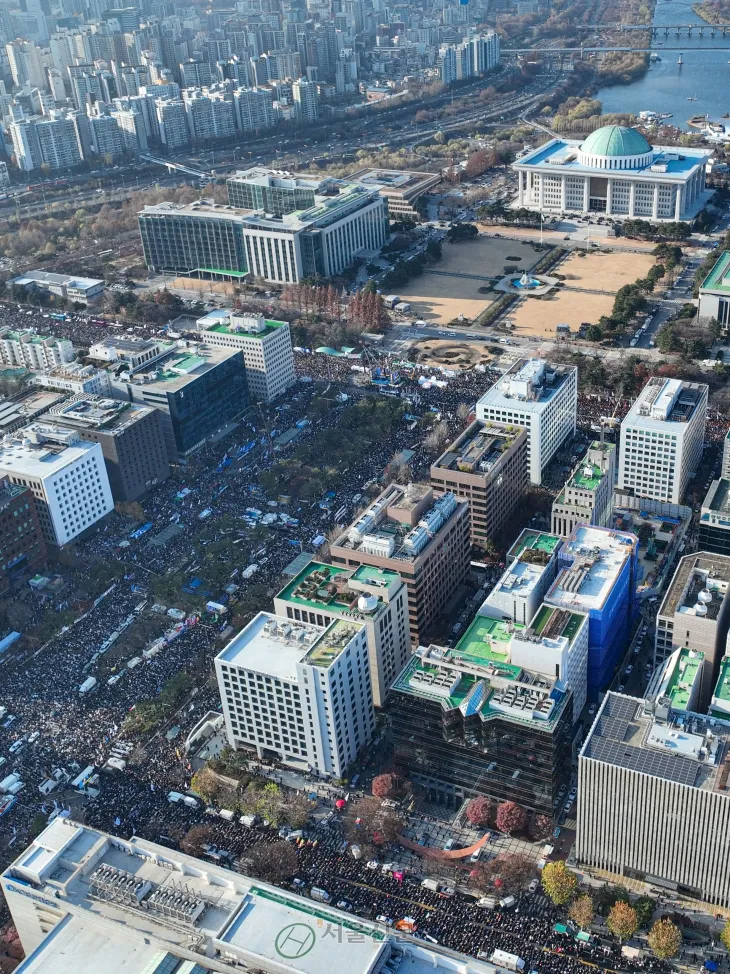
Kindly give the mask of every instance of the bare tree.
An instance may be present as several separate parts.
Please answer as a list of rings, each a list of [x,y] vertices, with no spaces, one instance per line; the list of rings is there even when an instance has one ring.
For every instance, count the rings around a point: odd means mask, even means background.
[[[247,868],[252,875],[265,881],[276,885],[292,878],[298,872],[298,863],[296,851],[293,845],[285,841],[280,841],[272,843],[261,842],[253,846],[247,858]]]

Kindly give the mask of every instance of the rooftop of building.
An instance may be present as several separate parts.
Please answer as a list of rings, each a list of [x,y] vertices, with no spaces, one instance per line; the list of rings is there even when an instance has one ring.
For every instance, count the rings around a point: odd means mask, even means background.
[[[40,334],[32,329],[24,329],[16,330],[5,327],[0,329],[0,340],[4,340],[29,344],[37,344],[39,345],[49,343],[56,346],[60,341],[67,341],[69,340],[59,339],[54,336]]]
[[[540,724],[546,731],[553,731],[569,698],[569,692],[559,683],[544,675],[529,672],[523,668],[481,656],[474,657],[437,646],[419,647],[393,684],[394,690],[440,703],[444,711],[460,710],[464,717],[477,715],[483,720],[501,718],[520,723]]]
[[[718,714],[722,715],[724,719],[730,719],[730,655],[725,655],[721,659],[717,682],[714,689],[710,707],[710,714]]]
[[[547,640],[563,638],[570,644],[579,632],[586,618],[584,614],[562,609],[543,603],[525,632],[526,636],[534,639]]]
[[[168,351],[175,348],[175,343],[158,339],[130,338],[118,336],[109,336],[95,343],[89,348],[93,358],[93,349],[98,348],[113,350],[123,355],[126,353],[137,354],[141,352],[151,350]]]
[[[561,549],[561,560],[567,555],[572,556],[572,563],[560,570],[546,597],[549,602],[566,608],[571,607],[584,611],[600,608],[604,606],[626,563],[638,546],[638,539],[630,533],[579,524]]]
[[[378,168],[365,168],[349,175],[350,179],[367,187],[377,188],[382,194],[398,196],[402,195],[410,197],[424,192],[442,180],[440,174],[415,171],[390,170]]]
[[[730,293],[730,251],[726,250],[720,255],[701,285],[700,291],[715,291],[725,294]]]
[[[682,648],[672,654],[664,668],[657,690],[657,696],[667,698],[672,709],[678,712],[688,711],[695,683],[701,676],[704,659],[704,653],[687,648]]]
[[[478,402],[496,406],[530,412],[541,409],[548,404],[571,378],[576,382],[577,370],[575,366],[553,365],[543,359],[519,359],[514,364],[481,398]]]
[[[34,423],[12,436],[5,436],[0,443],[0,470],[6,473],[12,473],[40,479],[48,477],[81,458],[91,450],[98,449],[98,445],[81,440],[76,432],[59,430],[46,424]]]
[[[267,612],[259,612],[257,616],[227,644],[215,659],[239,668],[247,669],[291,683],[297,683],[297,664],[302,663],[327,669],[332,664],[362,627],[356,620],[351,622],[338,619],[326,626],[317,626],[306,623],[294,622]]]
[[[656,376],[649,379],[622,422],[622,428],[637,426],[650,429],[666,429],[667,424],[676,429],[689,423],[697,410],[707,402],[708,387],[705,383],[688,382],[678,379],[670,379]]]
[[[525,627],[520,624],[478,615],[474,620],[449,654],[449,658],[458,659],[486,666],[490,662],[504,664],[509,664],[511,643],[514,633],[522,631]],[[509,668],[518,672],[520,668]]]
[[[176,349],[166,356],[144,364],[132,374],[124,370],[119,373],[119,380],[136,385],[159,386],[170,392],[176,391],[230,358],[241,355],[240,350],[223,346],[191,345],[186,349]],[[119,368],[119,363],[114,363],[108,367],[113,372]]]
[[[532,529],[524,529],[507,553],[506,560],[507,564],[518,557],[525,561],[538,564],[546,564],[561,545],[561,540],[558,536]]]
[[[384,604],[380,596],[373,594],[379,592],[386,594],[391,585],[401,582],[398,573],[369,566],[360,566],[356,571],[324,563],[312,561],[278,593],[277,598],[288,603],[316,610],[334,612],[359,620],[376,616]],[[359,586],[367,586],[366,592]]]
[[[77,394],[59,405],[53,406],[48,414],[43,417],[44,421],[79,429],[92,429],[107,432],[120,433],[129,428],[136,422],[152,413],[154,408],[142,404],[110,399],[90,394]]]
[[[432,465],[432,469],[445,469],[474,474],[488,475],[497,467],[502,456],[520,435],[527,436],[523,428],[498,424],[486,423],[476,420],[462,433]]]
[[[459,502],[450,491],[435,499],[432,489],[425,485],[412,483],[405,486],[390,484],[334,543],[333,547],[369,554],[388,559],[411,562],[423,554],[452,521],[457,512],[468,510],[466,502]]]
[[[64,399],[64,394],[46,390],[35,388],[17,396],[0,401],[0,433],[11,432],[26,424],[33,418],[47,411]]]
[[[610,691],[603,700],[595,720],[588,733],[581,751],[581,759],[591,759],[687,786],[728,793],[730,728],[715,720],[692,712],[678,713],[669,712],[668,720],[656,718],[650,709],[646,710],[643,700],[615,693]]]
[[[572,488],[591,491],[596,489],[607,472],[597,460],[596,451],[606,454],[615,451],[615,443],[594,441],[587,450],[586,459],[577,464],[566,484],[566,488]]]
[[[730,525],[730,480],[721,478],[713,481],[702,504],[701,513],[701,521],[709,521],[711,515],[721,515],[728,519]],[[711,519],[716,522],[716,516]]]
[[[704,166],[713,150],[680,148],[665,146],[652,146],[652,159],[646,163],[622,168],[621,172],[628,175],[639,174],[644,178],[687,180],[698,166]],[[553,172],[558,171],[572,174],[593,173],[604,173],[604,169],[583,164],[579,159],[579,151],[586,142],[556,138],[519,158],[513,165],[518,169],[524,166],[535,167]],[[630,154],[640,156],[646,153],[647,149],[641,149]],[[603,153],[591,152],[590,148],[584,149],[588,154],[603,155]]]
[[[23,286],[34,283],[69,287],[81,290],[89,290],[105,284],[104,280],[87,278],[74,275],[59,274],[38,270],[30,270],[9,281],[8,283]]]
[[[487,597],[487,604],[493,595],[526,598],[539,582],[545,570],[547,562],[533,562],[518,558],[511,560],[508,557],[506,569]]]
[[[701,551],[682,556],[661,604],[658,616],[671,617],[677,612],[703,616],[712,622],[716,619],[730,583],[730,557]],[[706,606],[707,611],[697,613],[696,608],[698,603]]]
[[[263,315],[251,314],[238,314],[232,311],[217,312],[213,311],[196,322],[199,329],[205,332],[228,335],[239,335],[243,337],[255,339],[263,339],[283,328],[289,327],[287,323],[282,321],[266,319]]]
[[[303,188],[319,193],[326,192],[330,190],[337,192],[340,181],[328,176],[303,173],[294,173],[284,170],[275,170],[260,166],[255,166],[245,170],[239,170],[227,177],[227,182],[246,183],[268,188],[275,188],[292,191],[298,188]]]

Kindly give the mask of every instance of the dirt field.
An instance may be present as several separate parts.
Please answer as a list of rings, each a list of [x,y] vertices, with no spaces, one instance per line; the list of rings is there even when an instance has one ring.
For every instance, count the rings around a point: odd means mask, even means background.
[[[481,343],[463,342],[444,340],[430,340],[419,343],[416,348],[418,362],[424,364],[443,367],[456,370],[473,368],[477,364],[490,362],[491,356]]]
[[[442,260],[398,291],[400,297],[411,305],[413,315],[429,322],[444,324],[461,315],[471,320],[488,304],[498,297],[497,293],[480,294],[479,288],[487,286],[489,282],[480,278],[503,277],[505,266],[517,267],[521,270],[528,269],[541,257],[531,244],[503,239],[481,237],[476,240],[454,244],[444,243]]]
[[[541,300],[525,299],[510,312],[510,317],[518,334],[545,337],[554,337],[557,323],[566,323],[575,333],[582,322],[596,323],[602,315],[611,313],[615,293],[623,284],[631,283],[645,275],[654,262],[650,255],[631,253],[613,253],[609,254],[589,254],[584,257],[573,254],[556,268],[557,273],[564,275],[566,285],[599,290],[609,292],[605,294],[595,294],[565,289],[555,291]]]

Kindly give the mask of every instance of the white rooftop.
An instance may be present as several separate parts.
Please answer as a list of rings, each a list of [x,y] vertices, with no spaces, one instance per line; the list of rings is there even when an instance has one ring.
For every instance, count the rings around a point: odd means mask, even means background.
[[[539,412],[549,403],[567,379],[570,373],[575,370],[574,366],[554,366],[542,358],[517,361],[479,400],[479,404],[487,404],[491,406],[515,409],[528,412]]]
[[[554,605],[584,611],[603,607],[627,559],[631,554],[635,536],[628,533],[579,524],[561,550],[561,555],[569,553],[574,556],[573,564],[560,570],[546,597],[546,601]]]
[[[622,428],[636,426],[659,430],[666,429],[669,423],[672,432],[682,432],[709,389],[705,384],[688,382],[677,379],[669,379],[656,376],[650,378],[631,407],[622,423]]]
[[[111,937],[107,931],[83,923],[81,919],[67,915],[52,931],[39,947],[27,957],[18,969],[18,974],[80,974],[84,969],[102,971],[106,974],[143,974],[158,956],[162,960],[164,953],[144,939],[125,935],[122,928]]]
[[[524,561],[518,558],[508,566],[490,593],[490,596],[496,594],[514,596],[526,598],[538,583],[545,570],[549,566]]]
[[[703,735],[689,733],[676,726],[653,722],[646,739],[646,746],[695,760],[700,760],[700,751],[706,743]]]
[[[261,612],[218,654],[217,659],[238,667],[248,669],[292,683],[297,681],[296,667],[319,637],[325,632],[325,628],[304,623],[293,624],[289,619],[265,612]]]
[[[52,427],[41,427],[37,424],[17,432],[13,437],[4,437],[0,443],[0,470],[10,473],[41,479],[46,478],[74,463],[93,450],[98,450],[98,444],[81,440],[74,431],[60,431]],[[68,445],[64,445],[59,442],[66,435],[68,439]],[[54,438],[51,442],[43,441],[46,434]]]

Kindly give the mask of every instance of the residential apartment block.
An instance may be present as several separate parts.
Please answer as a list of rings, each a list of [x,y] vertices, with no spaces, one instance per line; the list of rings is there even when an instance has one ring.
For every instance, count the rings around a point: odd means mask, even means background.
[[[71,341],[38,334],[31,330],[16,331],[8,327],[0,328],[0,361],[6,366],[23,366],[31,370],[47,370],[73,362],[76,356]]]
[[[431,486],[437,494],[448,492],[469,503],[472,545],[483,549],[497,536],[513,514],[528,485],[528,452],[526,431],[518,427],[506,427],[499,424],[481,422],[476,420],[462,433],[431,466],[430,476]]]

